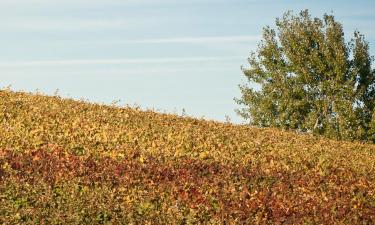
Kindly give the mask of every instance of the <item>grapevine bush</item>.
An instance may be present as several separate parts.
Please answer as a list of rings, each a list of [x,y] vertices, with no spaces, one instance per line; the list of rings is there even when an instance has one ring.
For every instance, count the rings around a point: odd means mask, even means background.
[[[35,94],[0,89],[0,224],[30,223],[47,224],[220,224],[257,224],[261,223],[318,224],[371,224],[375,222],[375,145],[356,142],[345,142],[271,129],[263,129],[164,114],[127,107],[115,107]]]

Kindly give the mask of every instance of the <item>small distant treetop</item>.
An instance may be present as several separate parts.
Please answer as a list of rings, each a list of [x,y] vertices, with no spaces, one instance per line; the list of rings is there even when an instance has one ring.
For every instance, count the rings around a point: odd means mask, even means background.
[[[288,130],[295,130],[323,135],[332,138],[351,140],[368,140],[375,141],[375,71],[371,65],[373,58],[369,53],[369,45],[362,34],[356,31],[349,42],[345,42],[342,24],[336,21],[333,15],[325,14],[322,19],[318,18],[312,18],[307,9],[295,15],[290,11],[284,14],[282,18],[276,19],[276,28],[265,27],[263,31],[263,37],[256,52],[252,52],[248,60],[251,66],[242,69],[248,82],[240,86],[242,96],[235,101],[244,107],[237,111],[242,117],[249,120],[252,125],[263,127],[277,127]]]

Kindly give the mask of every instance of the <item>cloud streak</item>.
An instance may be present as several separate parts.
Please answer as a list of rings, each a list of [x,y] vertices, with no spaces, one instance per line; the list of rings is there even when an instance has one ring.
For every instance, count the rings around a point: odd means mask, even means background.
[[[207,63],[216,62],[237,61],[243,59],[243,57],[237,56],[232,56],[228,57],[183,57],[154,58],[150,58],[130,59],[126,58],[110,59],[76,59],[54,60],[45,60],[23,61],[0,62],[0,68],[8,68],[31,67],[44,67],[67,66],[98,65],[116,65],[139,64],[170,64],[193,63]]]
[[[70,4],[75,5],[80,4],[78,5],[99,4],[116,4],[125,5],[134,4],[141,5],[148,4],[146,5],[169,4],[178,4],[180,5],[196,3],[211,3],[226,2],[226,0],[191,0],[186,2],[182,1],[170,0],[31,0],[33,1],[27,0],[0,0],[0,5],[26,5],[24,4],[31,5],[45,4],[62,5],[66,5]],[[246,0],[246,1],[255,3],[256,2],[262,2],[266,0]]]
[[[71,30],[92,30],[115,29],[119,29],[123,28],[128,27],[130,21],[122,19],[33,19],[29,20],[11,20],[1,24],[0,27],[5,28],[11,30],[20,30],[26,31],[28,30],[33,31],[56,30],[66,31]]]
[[[261,36],[259,35],[242,35],[240,36],[222,36],[200,37],[187,37],[165,38],[152,38],[148,39],[130,40],[118,41],[108,42],[106,43],[113,44],[198,44],[205,43],[203,44],[210,43],[225,43],[254,42],[261,40]]]
[[[0,5],[4,5],[5,6],[9,5],[13,6],[16,5],[25,5],[38,6],[41,4],[57,5],[78,4],[101,4],[105,3],[108,4],[120,3],[124,4],[133,3],[137,3],[150,2],[150,0],[32,0],[34,1],[26,0],[0,0]]]

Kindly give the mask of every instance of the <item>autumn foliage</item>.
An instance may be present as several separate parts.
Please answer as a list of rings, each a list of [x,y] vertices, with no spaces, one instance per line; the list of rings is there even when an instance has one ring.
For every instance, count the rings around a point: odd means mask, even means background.
[[[257,224],[261,223],[314,224],[373,224],[375,220],[375,145],[352,142],[342,142],[273,129],[262,129],[163,114],[126,107],[118,107],[93,104],[55,97],[0,90],[0,223],[9,224],[25,223],[54,224],[64,223],[75,224],[194,224],[198,223],[215,224]]]

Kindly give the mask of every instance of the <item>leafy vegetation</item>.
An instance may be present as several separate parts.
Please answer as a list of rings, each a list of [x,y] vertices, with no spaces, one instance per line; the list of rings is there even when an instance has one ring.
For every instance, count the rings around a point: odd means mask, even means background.
[[[332,15],[324,15],[324,19],[312,18],[306,9],[298,15],[293,15],[290,11],[281,18],[276,20],[276,29],[265,27],[263,34],[263,40],[256,51],[249,58],[250,68],[244,69],[244,73],[251,85],[241,85],[242,97],[236,101],[246,107],[239,113],[245,118],[250,119],[252,125],[263,127],[277,127],[289,130],[295,130],[323,135],[332,138],[348,140],[363,140],[375,142],[373,127],[375,123],[375,109],[375,71],[371,66],[373,59],[369,54],[369,46],[363,35],[356,31],[353,38],[349,43],[345,43],[343,27]],[[260,90],[253,88],[255,83],[260,86]]]
[[[264,129],[162,114],[125,107],[121,108],[40,95],[0,90],[0,223],[10,224],[25,223],[57,224],[61,223],[82,224],[187,224],[198,223],[221,224],[265,223],[322,224],[340,223],[353,224],[371,224],[375,222],[375,145],[352,142],[337,141],[268,128]]]

